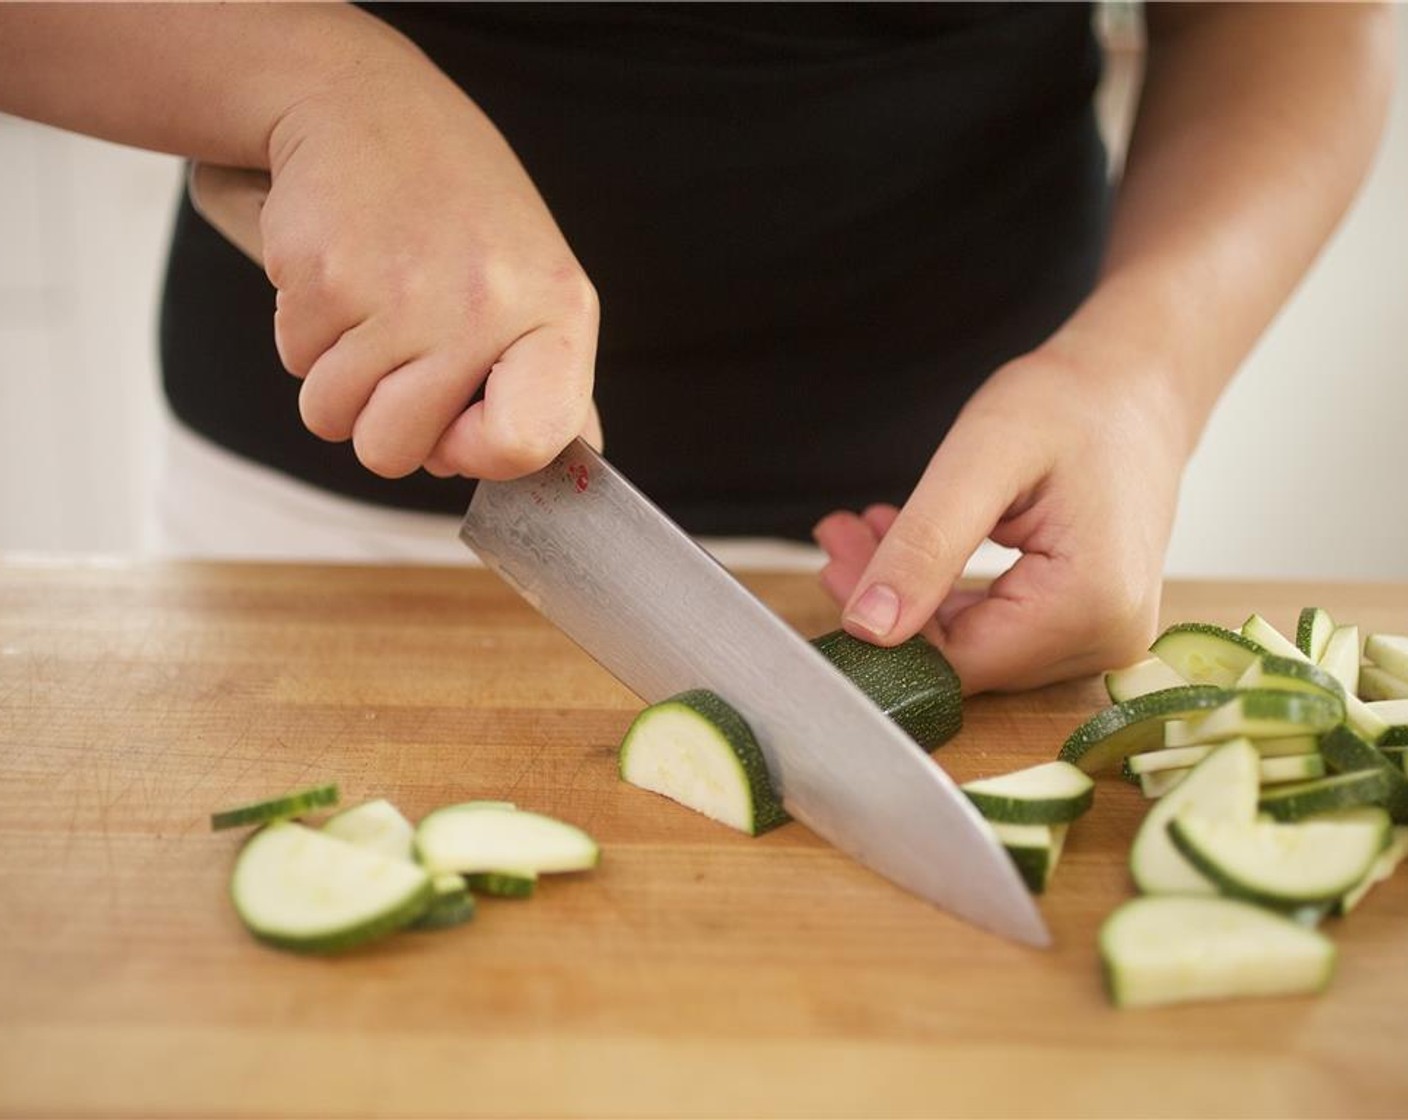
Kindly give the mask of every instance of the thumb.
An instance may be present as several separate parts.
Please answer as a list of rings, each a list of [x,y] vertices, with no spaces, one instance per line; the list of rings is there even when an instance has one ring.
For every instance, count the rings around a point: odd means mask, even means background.
[[[934,456],[915,489],[884,534],[842,612],[843,626],[853,635],[883,646],[893,646],[916,634],[930,620],[962,572],[969,558],[1011,505],[1015,495],[1004,475],[994,475],[993,457],[968,444],[957,427]]]

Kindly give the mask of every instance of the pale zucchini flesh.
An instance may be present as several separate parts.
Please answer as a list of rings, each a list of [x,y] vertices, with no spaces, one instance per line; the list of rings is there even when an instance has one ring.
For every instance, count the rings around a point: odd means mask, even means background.
[[[1313,607],[1305,607],[1299,615],[1295,643],[1298,650],[1310,661],[1318,663],[1322,657],[1334,628],[1333,619],[1325,609]]]
[[[420,822],[416,834],[416,854],[423,865],[433,873],[454,872],[463,875],[485,872],[507,872],[524,875],[581,871],[596,866],[599,856],[599,846],[586,832],[568,823],[542,814],[515,809],[465,806],[450,806],[433,811]]]
[[[261,939],[284,948],[313,953],[339,952],[365,944],[411,924],[428,908],[434,895],[430,875],[415,863],[362,848],[290,821],[277,821],[253,835],[237,858],[230,889],[237,912],[248,928]]]
[[[1124,668],[1106,672],[1104,678],[1107,694],[1112,702],[1120,702],[1165,689],[1179,687],[1188,683],[1179,673],[1157,657],[1150,657]]]
[[[1044,893],[1059,861],[1069,828],[1069,824],[1009,824],[990,821],[992,829],[1014,863],[1028,888],[1034,894]]]
[[[1139,898],[1126,903],[1105,921],[1098,938],[1108,991],[1116,1006],[1132,1008],[1244,997],[1266,997],[1316,993],[1326,988],[1333,974],[1336,956],[1334,944],[1319,932],[1260,907],[1227,898],[1166,896]]]
[[[392,803],[385,799],[374,799],[342,811],[327,820],[321,828],[324,833],[347,842],[393,857],[409,860],[413,857],[414,827]]]
[[[1372,715],[1383,724],[1385,729],[1378,739],[1376,745],[1383,747],[1408,745],[1408,700],[1386,700],[1370,702],[1366,704]]]
[[[1333,902],[1357,885],[1369,872],[1390,838],[1387,820],[1368,822],[1340,821],[1313,821],[1299,822],[1208,820],[1190,811],[1169,822],[1170,837],[1182,855],[1223,894],[1262,905],[1286,909]]]
[[[1263,616],[1254,613],[1246,620],[1241,629],[1242,636],[1255,642],[1273,656],[1294,660],[1305,658],[1305,654]]]
[[[705,690],[690,690],[645,708],[633,721],[620,746],[618,758],[621,778],[632,785],[665,796],[729,827],[754,836],[791,820],[774,791],[763,752],[741,715],[716,694]]]
[[[1408,635],[1376,633],[1367,636],[1364,645],[1364,654],[1368,659],[1385,672],[1403,681],[1408,681]]]
[[[1332,674],[1341,684],[1348,695],[1355,696],[1358,692],[1360,664],[1362,650],[1359,627],[1355,625],[1339,625],[1332,633],[1319,663],[1321,668]]]
[[[1372,662],[1361,663],[1359,695],[1361,699],[1369,702],[1408,701],[1408,679],[1402,679],[1390,673]]]
[[[1137,833],[1130,855],[1130,871],[1138,888],[1145,893],[1210,894],[1216,889],[1176,848],[1167,829],[1170,822],[1181,813],[1194,813],[1210,819],[1249,822],[1255,818],[1259,785],[1258,772],[1259,755],[1246,739],[1224,743],[1200,762],[1148,811]]]
[[[1170,667],[1188,684],[1230,688],[1256,658],[1267,652],[1262,646],[1238,633],[1212,624],[1200,623],[1180,623],[1167,628],[1151,645],[1150,652]]]

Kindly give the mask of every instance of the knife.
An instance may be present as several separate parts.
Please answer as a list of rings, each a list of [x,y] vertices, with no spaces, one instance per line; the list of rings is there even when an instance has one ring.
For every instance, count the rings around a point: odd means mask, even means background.
[[[1035,947],[1051,943],[1035,901],[991,829],[944,771],[814,647],[770,610],[586,443],[575,439],[544,469],[516,480],[478,482],[460,529],[460,538],[514,589],[647,704],[693,688],[710,688],[741,713],[756,737],[785,808],[815,833],[892,883],[983,929]],[[269,181],[262,173],[195,164],[188,182],[194,206],[229,240],[257,262],[260,258],[258,210]]]

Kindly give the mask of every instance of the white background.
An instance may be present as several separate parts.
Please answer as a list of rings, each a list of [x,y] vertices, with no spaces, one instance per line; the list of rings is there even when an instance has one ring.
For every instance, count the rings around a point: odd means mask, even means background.
[[[1390,124],[1376,168],[1347,220],[1225,395],[1189,469],[1168,562],[1169,575],[1408,579],[1408,160],[1408,20],[1400,19],[1397,34],[1402,74]],[[0,551],[135,552],[155,466],[160,409],[155,370],[156,304],[172,205],[181,186],[176,160],[104,144],[0,116]]]

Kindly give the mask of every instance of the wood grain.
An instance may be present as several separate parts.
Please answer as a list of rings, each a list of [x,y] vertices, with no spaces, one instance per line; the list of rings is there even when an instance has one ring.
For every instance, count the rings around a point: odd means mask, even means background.
[[[614,751],[638,701],[496,581],[478,570],[217,565],[10,564],[0,566],[0,1113],[11,1116],[1348,1116],[1407,1114],[1408,875],[1384,885],[1332,933],[1342,957],[1326,996],[1119,1013],[1105,1003],[1093,941],[1100,922],[1130,891],[1124,858],[1144,805],[1132,786],[1103,780],[1042,905],[1058,942],[1050,952],[1021,949],[970,929],[867,874],[796,823],[753,841],[617,781]],[[531,902],[484,901],[473,925],[441,934],[406,935],[340,960],[303,959],[258,946],[236,922],[225,889],[240,835],[209,832],[209,812],[232,803],[324,780],[341,784],[345,803],[386,795],[412,816],[470,797],[509,798],[587,827],[605,848],[598,871],[544,882]],[[1104,701],[1096,680],[969,702],[965,731],[938,756],[959,780],[1050,758],[1068,732]],[[1164,617],[1238,624],[1254,609],[1286,629],[1310,602],[1369,629],[1408,632],[1408,590],[1401,586],[1170,585]],[[772,573],[746,582],[808,636],[830,628],[835,613],[808,577]]]

